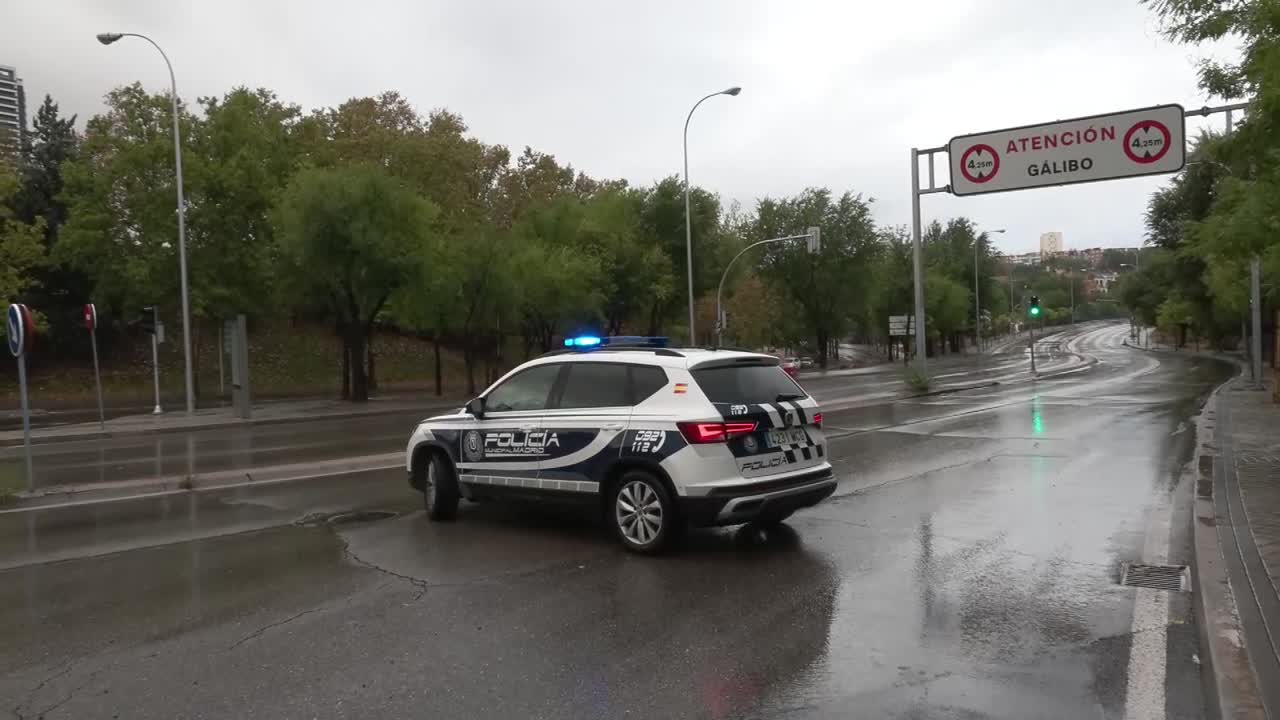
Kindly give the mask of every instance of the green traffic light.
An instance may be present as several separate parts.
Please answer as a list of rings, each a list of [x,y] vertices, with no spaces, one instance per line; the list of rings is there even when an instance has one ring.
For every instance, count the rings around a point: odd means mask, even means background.
[[[1040,308],[1036,307],[1031,307],[1029,313],[1030,311],[1030,315],[1034,317],[1039,315],[1040,313]]]

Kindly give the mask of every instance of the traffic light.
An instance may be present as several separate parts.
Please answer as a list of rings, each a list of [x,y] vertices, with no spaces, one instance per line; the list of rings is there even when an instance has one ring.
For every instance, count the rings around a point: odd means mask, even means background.
[[[1038,296],[1030,296],[1028,313],[1031,318],[1039,317],[1041,313],[1040,300]]]

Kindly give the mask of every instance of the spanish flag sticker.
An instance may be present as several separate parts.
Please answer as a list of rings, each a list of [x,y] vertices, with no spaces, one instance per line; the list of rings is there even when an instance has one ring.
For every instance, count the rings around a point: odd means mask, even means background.
[[[674,394],[687,394],[687,383],[676,383],[674,386]]]

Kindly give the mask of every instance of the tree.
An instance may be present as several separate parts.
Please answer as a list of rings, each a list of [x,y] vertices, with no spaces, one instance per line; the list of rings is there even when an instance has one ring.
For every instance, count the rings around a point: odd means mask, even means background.
[[[273,217],[282,255],[298,288],[309,296],[323,298],[342,335],[345,355],[351,366],[351,400],[367,401],[368,397],[365,345],[372,324],[393,293],[412,280],[423,255],[431,253],[434,236],[431,229],[437,211],[433,204],[410,191],[379,167],[341,163],[331,168],[313,168],[299,172],[284,191]]]
[[[63,165],[67,219],[58,234],[52,258],[86,275],[92,283],[94,300],[115,310],[117,315],[154,303],[174,307],[179,294],[171,103],[167,94],[150,95],[137,83],[108,92],[106,112],[89,120],[78,156]],[[200,308],[207,287],[194,283],[190,286],[193,305]],[[179,106],[184,137],[190,137],[193,119]]]
[[[925,286],[928,290],[926,296],[927,331],[930,338],[936,333],[943,342],[967,326],[971,320],[972,292],[968,287],[954,280],[939,269],[932,269],[926,276]]]
[[[75,117],[63,118],[51,98],[47,95],[33,118],[33,128],[28,137],[20,172],[20,187],[15,191],[6,188],[4,201],[12,210],[10,222],[29,227],[39,224],[44,228],[40,240],[40,256],[47,256],[66,217],[66,208],[59,196],[63,188],[62,165],[77,152],[78,137],[74,129]],[[49,321],[43,343],[60,353],[84,347],[78,309],[88,296],[88,282],[84,275],[57,263],[41,262],[27,267],[30,273],[23,296],[24,301],[41,311]],[[15,259],[24,251],[11,245],[4,254],[14,253]],[[11,232],[9,242],[24,245]]]
[[[751,237],[752,241],[801,234],[810,226],[822,227],[822,250],[816,255],[809,252],[803,241],[765,245],[759,271],[762,278],[801,311],[798,319],[813,342],[819,364],[826,368],[833,342],[841,338],[855,318],[863,317],[871,299],[868,292],[867,273],[878,253],[879,237],[871,217],[869,204],[860,197],[847,192],[834,200],[829,190],[811,188],[792,198],[781,200],[764,199],[758,203],[756,220]]]
[[[295,133],[301,114],[298,107],[280,102],[270,90],[237,88],[220,98],[209,97],[198,100],[205,114],[194,125],[185,167],[188,184],[188,228],[190,283],[193,290],[193,314],[199,317],[227,318],[239,313],[253,315],[270,306],[279,272],[271,208],[297,169],[300,151]]]
[[[0,259],[0,299],[9,302],[16,300],[36,282],[35,271],[41,267],[44,261],[44,248],[42,240],[45,229],[45,221],[42,217],[29,224],[15,218],[7,203],[17,194],[20,185],[16,174],[11,167],[0,164]]]

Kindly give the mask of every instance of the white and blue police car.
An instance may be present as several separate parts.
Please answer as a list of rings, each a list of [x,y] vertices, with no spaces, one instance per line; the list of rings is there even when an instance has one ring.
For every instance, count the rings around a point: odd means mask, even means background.
[[[816,504],[831,495],[837,486],[827,456],[820,407],[780,366],[777,357],[733,350],[668,348],[665,337],[573,337],[565,340],[565,348],[519,365],[457,412],[426,419],[414,430],[405,453],[410,485],[424,494],[427,516],[439,522],[455,518],[460,499],[584,500],[595,504],[626,549],[650,554],[669,546],[688,525],[778,524],[798,509]]]

